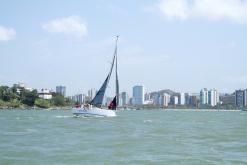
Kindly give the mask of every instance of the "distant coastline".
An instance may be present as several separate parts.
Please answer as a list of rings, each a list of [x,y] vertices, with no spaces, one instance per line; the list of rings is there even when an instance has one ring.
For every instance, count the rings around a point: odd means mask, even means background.
[[[28,107],[24,106],[26,107],[0,107],[0,110],[70,110],[71,108],[71,106],[57,107],[44,108],[36,107]]]
[[[198,111],[230,111],[243,111],[240,109],[209,109],[210,108],[206,109],[202,108],[203,109],[197,108],[156,108],[158,107],[150,108],[142,108],[132,107],[130,108],[119,108],[119,111],[132,110],[136,110],[140,111],[145,110],[156,110],[173,111],[193,111],[197,112]],[[0,111],[3,110],[3,111],[6,110],[71,110],[72,106],[65,106],[63,107],[52,107],[48,108],[32,107],[0,107]]]

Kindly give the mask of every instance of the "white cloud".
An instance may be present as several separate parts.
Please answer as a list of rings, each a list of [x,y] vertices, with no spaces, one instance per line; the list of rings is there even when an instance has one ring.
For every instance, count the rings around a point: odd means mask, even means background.
[[[0,25],[0,41],[8,41],[14,39],[15,39],[16,33],[14,29],[12,28],[8,28]]]
[[[59,18],[51,21],[42,25],[42,28],[51,33],[61,33],[74,36],[75,37],[82,38],[86,36],[87,34],[87,27],[84,22],[83,24],[79,16],[71,16],[69,17]]]
[[[238,23],[247,23],[247,0],[162,0],[156,5],[156,9],[157,9],[168,19],[176,19],[185,20],[189,19],[202,18],[210,20],[227,20]]]

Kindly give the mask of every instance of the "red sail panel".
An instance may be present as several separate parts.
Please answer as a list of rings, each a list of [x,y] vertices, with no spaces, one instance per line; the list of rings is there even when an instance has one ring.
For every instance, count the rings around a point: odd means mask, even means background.
[[[114,98],[108,106],[108,109],[112,110],[116,110],[117,104],[116,99],[116,95]]]

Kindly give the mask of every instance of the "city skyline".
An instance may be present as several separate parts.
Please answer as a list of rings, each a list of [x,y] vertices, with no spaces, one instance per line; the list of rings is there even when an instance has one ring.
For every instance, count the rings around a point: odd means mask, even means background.
[[[247,93],[247,89],[241,90],[236,89],[234,93],[219,93],[217,89],[210,89],[204,88],[200,90],[200,93],[192,93],[190,92],[186,93],[165,89],[157,91],[145,92],[145,87],[142,85],[135,85],[132,89],[132,95],[125,92],[120,92],[119,99],[119,107],[134,106],[138,107],[143,106],[149,108],[153,106],[157,107],[170,108],[200,108],[200,109],[207,108],[221,108],[231,109],[235,108],[237,109],[241,108],[246,107],[247,99],[246,95]],[[95,96],[98,90],[92,89],[88,90],[88,93],[78,93],[70,96],[66,96],[66,87],[60,85],[56,87],[56,91],[42,88],[41,90],[30,87],[23,83],[16,83],[11,87],[1,86],[1,96],[3,100],[14,102],[13,96],[17,96],[21,97],[25,96],[34,97],[39,97],[44,101],[53,100],[51,104],[56,105],[63,103],[56,102],[62,98],[66,98],[70,103],[74,102],[78,104],[85,104],[91,101]],[[108,106],[112,101],[113,97],[105,95],[103,99],[103,105]],[[40,100],[35,103],[39,104],[41,100]],[[18,104],[12,104],[13,106]],[[2,105],[4,102],[2,100]],[[21,94],[25,93],[25,95]]]
[[[120,34],[118,64],[119,72],[120,90],[130,93],[133,85],[144,84],[149,91],[156,91],[160,89],[170,89],[183,92],[196,92],[205,87],[211,89],[216,88],[220,92],[233,92],[237,89],[245,89],[247,85],[247,78],[245,61],[247,60],[246,51],[247,2],[239,0],[224,1],[220,0],[211,0],[205,5],[205,0],[197,1],[180,0],[134,1],[119,2],[98,0],[93,2],[89,1],[71,1],[67,2],[55,1],[41,1],[35,2],[25,1],[19,2],[3,1],[0,10],[0,55],[2,63],[0,69],[0,84],[10,86],[17,82],[23,82],[37,89],[45,88],[50,89],[59,84],[66,86],[68,95],[70,95],[93,88],[98,89],[106,75],[114,48],[114,36]],[[114,90],[114,86],[110,84],[110,90]]]

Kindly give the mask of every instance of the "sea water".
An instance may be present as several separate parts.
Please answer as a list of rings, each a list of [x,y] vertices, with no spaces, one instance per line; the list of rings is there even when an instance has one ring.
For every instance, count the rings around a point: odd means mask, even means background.
[[[247,164],[247,112],[241,111],[216,111],[212,110],[208,111],[198,110],[161,110],[117,111],[117,117],[74,117],[70,111],[60,110],[0,110],[0,164],[33,164],[37,165],[52,164],[126,164],[179,164],[198,165],[215,164],[224,165]]]

